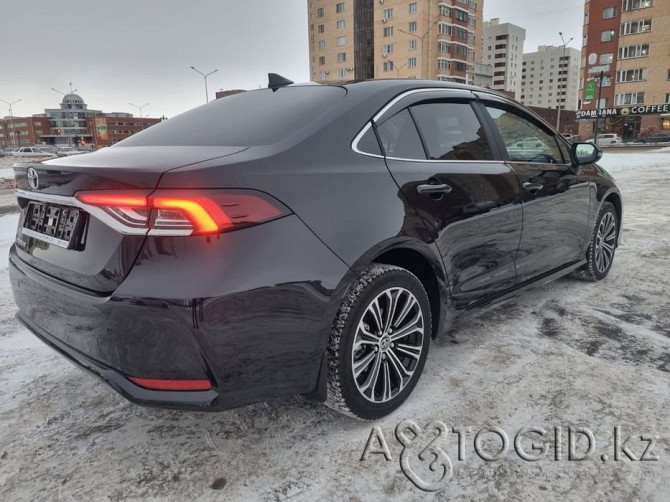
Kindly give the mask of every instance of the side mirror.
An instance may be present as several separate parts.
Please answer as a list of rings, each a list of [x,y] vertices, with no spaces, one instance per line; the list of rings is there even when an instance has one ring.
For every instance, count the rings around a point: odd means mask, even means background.
[[[576,142],[571,145],[572,155],[577,165],[585,165],[594,163],[601,159],[603,154],[602,150],[598,146],[593,143],[587,142]]]

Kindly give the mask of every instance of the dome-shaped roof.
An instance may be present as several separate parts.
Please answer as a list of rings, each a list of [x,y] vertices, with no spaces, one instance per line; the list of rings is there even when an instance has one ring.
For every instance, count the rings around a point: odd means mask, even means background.
[[[69,93],[64,96],[62,102],[64,104],[84,104],[84,102],[82,98],[78,95],[73,93]]]

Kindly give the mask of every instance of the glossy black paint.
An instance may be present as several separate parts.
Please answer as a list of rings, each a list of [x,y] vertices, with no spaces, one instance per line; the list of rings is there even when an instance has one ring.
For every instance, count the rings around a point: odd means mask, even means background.
[[[191,147],[115,146],[94,154],[59,159],[35,166],[42,180],[37,192],[68,196],[89,189],[242,188],[267,192],[289,208],[292,214],[269,223],[210,237],[152,237],[119,235],[99,221],[91,221],[86,251],[72,253],[41,242],[13,246],[10,255],[10,276],[20,319],[46,342],[104,378],[129,399],[145,404],[224,409],[282,395],[314,392],[323,399],[324,356],[333,319],[355,272],[375,261],[399,264],[422,276],[431,299],[437,334],[450,318],[479,305],[490,304],[531,285],[566,273],[581,263],[598,208],[607,197],[621,210],[620,196],[611,177],[598,166],[516,165],[507,161],[494,137],[493,124],[483,121],[483,133],[492,139],[494,159],[487,161],[411,161],[358,153],[352,147],[353,138],[383,109],[386,117],[412,104],[456,92],[477,107],[482,98],[503,99],[497,95],[454,84],[405,81],[372,81],[344,85],[347,96],[310,126],[272,145]],[[166,393],[148,391],[129,382],[125,377],[210,379],[214,388],[206,393]],[[451,191],[440,196],[418,193],[416,186],[433,183],[449,185]],[[543,179],[543,192],[529,195],[520,188],[525,179]],[[15,168],[20,189],[28,190],[25,164]],[[404,92],[433,89],[395,101]]]

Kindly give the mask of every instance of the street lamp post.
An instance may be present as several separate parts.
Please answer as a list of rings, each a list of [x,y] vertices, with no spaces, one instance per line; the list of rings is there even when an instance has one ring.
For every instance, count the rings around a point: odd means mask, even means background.
[[[14,120],[13,111],[13,105],[21,101],[21,99],[12,102],[8,102],[3,100],[0,100],[0,102],[7,104],[9,108],[10,120],[11,125],[12,123],[12,135],[11,133],[12,145],[14,147],[16,147],[16,139],[14,133],[13,135],[14,129],[14,123],[13,118]]]
[[[139,117],[142,118],[143,118],[142,111],[142,109],[150,104],[151,103],[146,103],[140,106],[131,103],[128,104],[138,109],[139,111]]]
[[[193,66],[190,67],[190,68],[201,75],[204,79],[206,98],[206,103],[209,101],[208,96],[208,94],[207,77],[214,73],[218,71],[218,69],[216,69],[206,74],[200,71]]]
[[[567,44],[573,40],[573,36],[566,42],[561,31],[559,34],[563,43],[562,45],[563,49],[563,56],[562,58],[565,62],[566,50]],[[556,128],[560,133],[560,125],[561,107],[560,98],[561,94],[559,92],[559,99],[557,109],[557,121]],[[568,77],[569,71],[569,64],[568,62],[566,73],[564,79],[564,84],[567,88]],[[563,90],[563,96],[566,96],[567,93],[566,90]],[[560,61],[559,63],[559,72],[560,70]]]
[[[406,31],[402,29],[397,30],[401,32],[414,37],[420,40],[421,44],[421,48],[422,66],[425,68],[428,62],[425,57],[424,48],[424,43],[425,37],[429,34],[432,29],[439,21],[435,21],[426,31],[423,35],[420,36],[416,34]],[[426,71],[422,78],[428,78],[428,71]]]
[[[396,70],[398,78],[400,78],[400,71],[409,64],[407,63],[399,67],[395,65],[396,64],[392,62],[392,65],[395,70]]]

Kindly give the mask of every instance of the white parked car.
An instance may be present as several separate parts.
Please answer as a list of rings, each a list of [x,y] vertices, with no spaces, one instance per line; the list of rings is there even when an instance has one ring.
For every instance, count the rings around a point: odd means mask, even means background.
[[[604,133],[598,135],[596,144],[599,146],[605,146],[617,144],[622,144],[622,138],[618,134],[610,133]],[[593,138],[592,140],[588,140],[593,143]]]
[[[77,149],[72,147],[62,147],[57,150],[57,155],[61,157],[64,156],[78,155],[79,154],[89,153],[88,151],[84,150]]]
[[[42,150],[36,147],[22,147],[11,153],[15,157],[38,157],[43,158],[47,157],[54,158],[58,156],[53,153]]]

